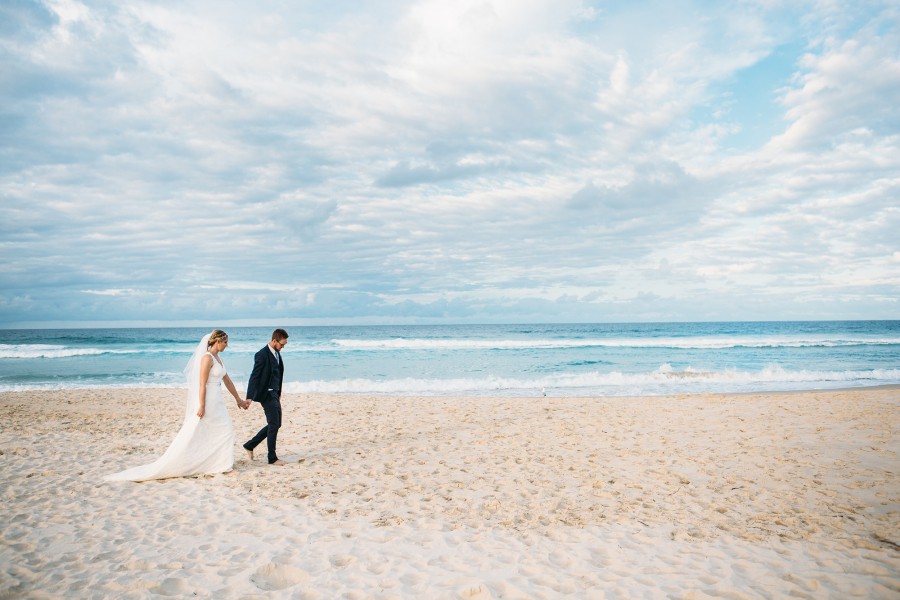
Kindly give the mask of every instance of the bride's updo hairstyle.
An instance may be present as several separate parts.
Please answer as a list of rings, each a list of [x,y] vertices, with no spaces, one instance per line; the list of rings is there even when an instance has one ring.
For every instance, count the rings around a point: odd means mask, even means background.
[[[227,340],[228,336],[227,333],[221,330],[215,329],[210,333],[210,337],[207,344],[207,349],[213,345],[217,342],[221,340]]]

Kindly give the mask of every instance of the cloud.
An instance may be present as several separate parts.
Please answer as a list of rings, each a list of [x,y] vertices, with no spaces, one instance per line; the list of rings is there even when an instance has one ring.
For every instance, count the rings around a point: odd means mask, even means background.
[[[900,187],[900,125],[893,99],[899,90],[897,12],[886,2],[861,5],[748,3],[718,7],[701,2],[595,5],[574,0],[348,3],[298,5],[288,12],[274,2],[232,5],[197,0],[176,4],[49,1],[4,3],[0,12],[0,324],[42,320],[315,318],[325,320],[612,320],[890,316],[896,313],[897,194]],[[734,101],[752,82],[766,114]],[[766,136],[732,141],[764,117]]]
[[[103,296],[124,296],[139,295],[142,293],[133,289],[107,289],[103,290],[82,290],[82,293]]]
[[[572,196],[568,204],[570,209],[598,211],[611,226],[630,226],[641,220],[655,224],[669,226],[694,221],[714,193],[712,187],[687,174],[681,166],[673,162],[661,162],[656,164],[640,164],[635,166],[633,178],[627,184],[617,187],[588,184]]]
[[[894,29],[900,25],[900,15],[895,12],[881,15],[868,24],[853,38],[825,42],[821,51],[807,53],[802,60],[794,84],[784,91],[782,102],[787,108],[786,117],[791,123],[786,131],[772,140],[774,148],[816,149],[826,147],[859,130],[870,131],[877,135],[896,136],[900,130],[900,109],[895,102],[886,102],[885,99],[900,97],[900,58],[898,58],[896,37],[881,31],[884,26]]]
[[[427,164],[413,166],[408,160],[405,164],[396,164],[384,175],[377,180],[376,184],[383,187],[399,187],[424,183],[437,183],[443,181],[470,177],[486,170],[487,164],[463,164],[457,163],[439,166]]]

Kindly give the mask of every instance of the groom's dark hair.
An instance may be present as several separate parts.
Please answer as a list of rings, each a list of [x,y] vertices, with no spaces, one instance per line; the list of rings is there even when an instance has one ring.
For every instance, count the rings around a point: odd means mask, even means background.
[[[271,338],[273,340],[278,340],[287,339],[289,336],[287,332],[284,329],[278,328],[273,331]]]

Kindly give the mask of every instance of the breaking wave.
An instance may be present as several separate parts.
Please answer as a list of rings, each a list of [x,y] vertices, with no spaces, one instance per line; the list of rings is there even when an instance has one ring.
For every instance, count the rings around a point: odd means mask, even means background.
[[[872,385],[900,383],[900,369],[881,369],[862,371],[787,371],[775,365],[756,372],[739,371],[707,372],[690,369],[675,370],[667,363],[648,373],[595,372],[575,374],[558,374],[532,379],[492,377],[488,378],[427,379],[411,378],[377,380],[360,378],[336,380],[320,380],[287,383],[285,388],[288,393],[372,393],[377,394],[434,395],[510,393],[514,394],[551,393],[564,396],[588,394],[611,395],[634,395],[743,391],[747,389],[783,389]]]
[[[853,338],[800,336],[794,337],[711,337],[626,338],[562,339],[499,339],[495,340],[461,339],[425,339],[403,338],[373,340],[353,339],[335,339],[331,342],[337,348],[347,350],[377,350],[502,349],[541,349],[603,347],[616,348],[724,349],[729,348],[769,348],[830,347],[876,345],[900,345],[900,338],[857,337]],[[319,349],[330,349],[324,346]]]
[[[0,344],[0,359],[12,359],[21,358],[25,359],[46,358],[50,359],[108,354],[138,354],[143,350],[115,350],[91,348],[74,348],[56,345],[32,344]]]

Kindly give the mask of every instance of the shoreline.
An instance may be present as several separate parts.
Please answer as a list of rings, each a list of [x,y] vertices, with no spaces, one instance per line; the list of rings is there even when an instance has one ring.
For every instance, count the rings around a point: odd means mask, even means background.
[[[739,396],[769,394],[774,395],[832,392],[872,391],[885,390],[900,390],[900,384],[883,383],[873,385],[787,389],[739,391],[669,392],[661,394],[633,394],[611,395],[584,394],[578,395],[557,395],[501,394],[489,393],[469,394],[461,393],[431,394],[366,391],[360,392],[284,392],[288,395],[301,396],[334,397],[375,397],[434,398],[466,397],[483,398],[527,398],[540,399],[546,397],[562,399],[568,398],[579,399],[634,398],[665,398],[703,396]],[[132,384],[119,385],[54,388],[28,388],[9,390],[0,389],[0,395],[30,393],[57,393],[102,391],[143,392],[149,390],[187,390],[187,384],[149,384],[145,386],[136,386]],[[242,394],[246,392],[245,386],[235,383],[237,391]]]
[[[183,388],[130,388],[0,393],[1,518],[8,524],[0,539],[0,598],[85,591],[136,598],[154,594],[242,597],[267,594],[275,597],[514,598],[676,596],[896,597],[900,590],[900,475],[900,385],[834,390],[626,397],[416,396],[286,394],[279,450],[290,464],[282,469],[248,461],[238,445],[265,422],[257,404],[243,412],[228,404],[238,437],[232,473],[143,483],[102,483],[102,475],[156,459],[175,435],[183,416]]]

